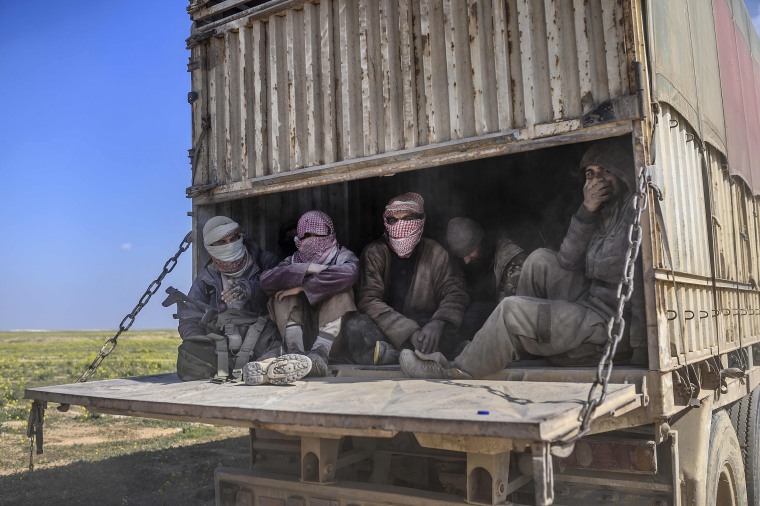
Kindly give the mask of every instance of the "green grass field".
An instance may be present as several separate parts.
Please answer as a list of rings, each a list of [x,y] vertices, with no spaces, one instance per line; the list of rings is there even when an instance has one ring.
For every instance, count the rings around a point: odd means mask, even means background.
[[[44,455],[34,455],[35,472],[29,473],[29,440],[26,436],[26,422],[32,401],[23,399],[25,388],[75,382],[96,356],[106,339],[113,335],[113,331],[79,331],[75,332],[0,332],[0,455],[0,495],[12,504],[213,504],[213,469],[219,465],[247,467],[247,429],[211,426],[200,424],[94,414],[74,405],[65,414],[56,410],[57,405],[51,403],[46,411],[44,425]],[[103,362],[90,381],[171,372],[175,371],[176,351],[180,340],[175,330],[158,331],[132,331],[121,336],[117,347]]]
[[[77,331],[73,332],[0,332],[0,418],[0,422],[25,419],[28,411],[28,401],[23,400],[24,388],[31,387],[75,382],[96,356],[104,342],[113,335],[113,331]],[[127,332],[119,338],[117,347],[102,363],[92,380],[105,379],[174,372],[177,347],[180,341],[176,330]]]

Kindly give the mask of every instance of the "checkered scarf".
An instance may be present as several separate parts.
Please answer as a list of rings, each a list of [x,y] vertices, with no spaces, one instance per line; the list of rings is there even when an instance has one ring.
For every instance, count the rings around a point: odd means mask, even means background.
[[[406,193],[390,200],[386,207],[383,215],[386,232],[386,237],[390,247],[399,257],[406,258],[410,256],[421,239],[426,218],[411,220],[400,220],[393,224],[387,224],[386,218],[395,217],[403,213],[410,212],[424,215],[424,200],[421,195],[414,193]]]
[[[297,226],[297,236],[293,239],[298,250],[293,256],[293,262],[298,263],[316,263],[325,265],[329,263],[337,253],[338,247],[333,222],[327,214],[316,210],[305,213],[299,220]],[[304,238],[306,233],[314,234],[310,237]]]

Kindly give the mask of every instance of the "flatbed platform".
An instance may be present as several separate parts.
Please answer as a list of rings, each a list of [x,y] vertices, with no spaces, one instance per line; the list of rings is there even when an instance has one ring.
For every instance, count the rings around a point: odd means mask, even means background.
[[[290,386],[250,386],[240,383],[217,384],[206,381],[181,382],[175,373],[159,375],[32,388],[26,390],[25,398],[55,403],[77,405],[102,413],[269,429],[285,433],[310,434],[321,437],[359,436],[392,437],[400,432],[552,442],[577,430],[579,413],[587,398],[590,385],[586,383],[475,380],[465,381],[335,377],[304,380]],[[641,406],[642,396],[633,384],[609,384],[605,402],[600,405],[595,414],[598,418],[614,412],[618,415]]]

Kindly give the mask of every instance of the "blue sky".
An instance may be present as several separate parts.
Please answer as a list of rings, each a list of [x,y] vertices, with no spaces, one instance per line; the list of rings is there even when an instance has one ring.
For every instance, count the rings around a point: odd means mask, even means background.
[[[760,28],[760,0],[745,0],[745,4],[746,4],[756,30],[760,31],[759,26]]]
[[[157,0],[141,4],[126,0],[26,1],[0,1],[0,94],[3,98],[4,121],[0,122],[0,173],[4,188],[0,202],[0,329],[113,329],[130,310],[190,228],[190,201],[184,197],[184,188],[189,184],[190,110],[185,97],[190,88],[185,41],[190,29],[185,0]],[[163,288],[170,285],[187,291],[191,280],[191,260],[188,252],[151,302],[139,316],[133,328],[173,328],[172,310],[162,308]],[[756,26],[760,23],[760,0],[746,0]]]
[[[183,195],[189,180],[190,108],[185,99],[190,86],[185,45],[190,26],[185,0],[161,0],[144,4],[123,0],[79,0],[71,2],[45,0],[37,2],[0,1],[0,94],[4,99],[4,121],[0,122],[0,173],[5,189],[0,200],[0,329],[65,329],[114,328],[131,309],[192,225],[186,214],[192,204]],[[164,287],[135,322],[135,328],[167,328],[175,325],[170,311],[160,306]],[[163,283],[186,290],[190,285],[191,261],[189,251]]]

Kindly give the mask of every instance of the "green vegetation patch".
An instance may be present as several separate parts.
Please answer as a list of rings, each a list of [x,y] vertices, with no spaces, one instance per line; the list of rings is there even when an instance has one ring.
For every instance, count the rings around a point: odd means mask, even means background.
[[[17,420],[26,420],[30,403],[23,398],[25,388],[75,382],[94,359],[107,339],[114,335],[115,331],[90,331],[52,332],[0,332],[0,419],[0,423]],[[176,350],[180,341],[176,330],[132,331],[122,334],[115,349],[102,363],[92,380],[119,378],[174,372],[176,368]]]

